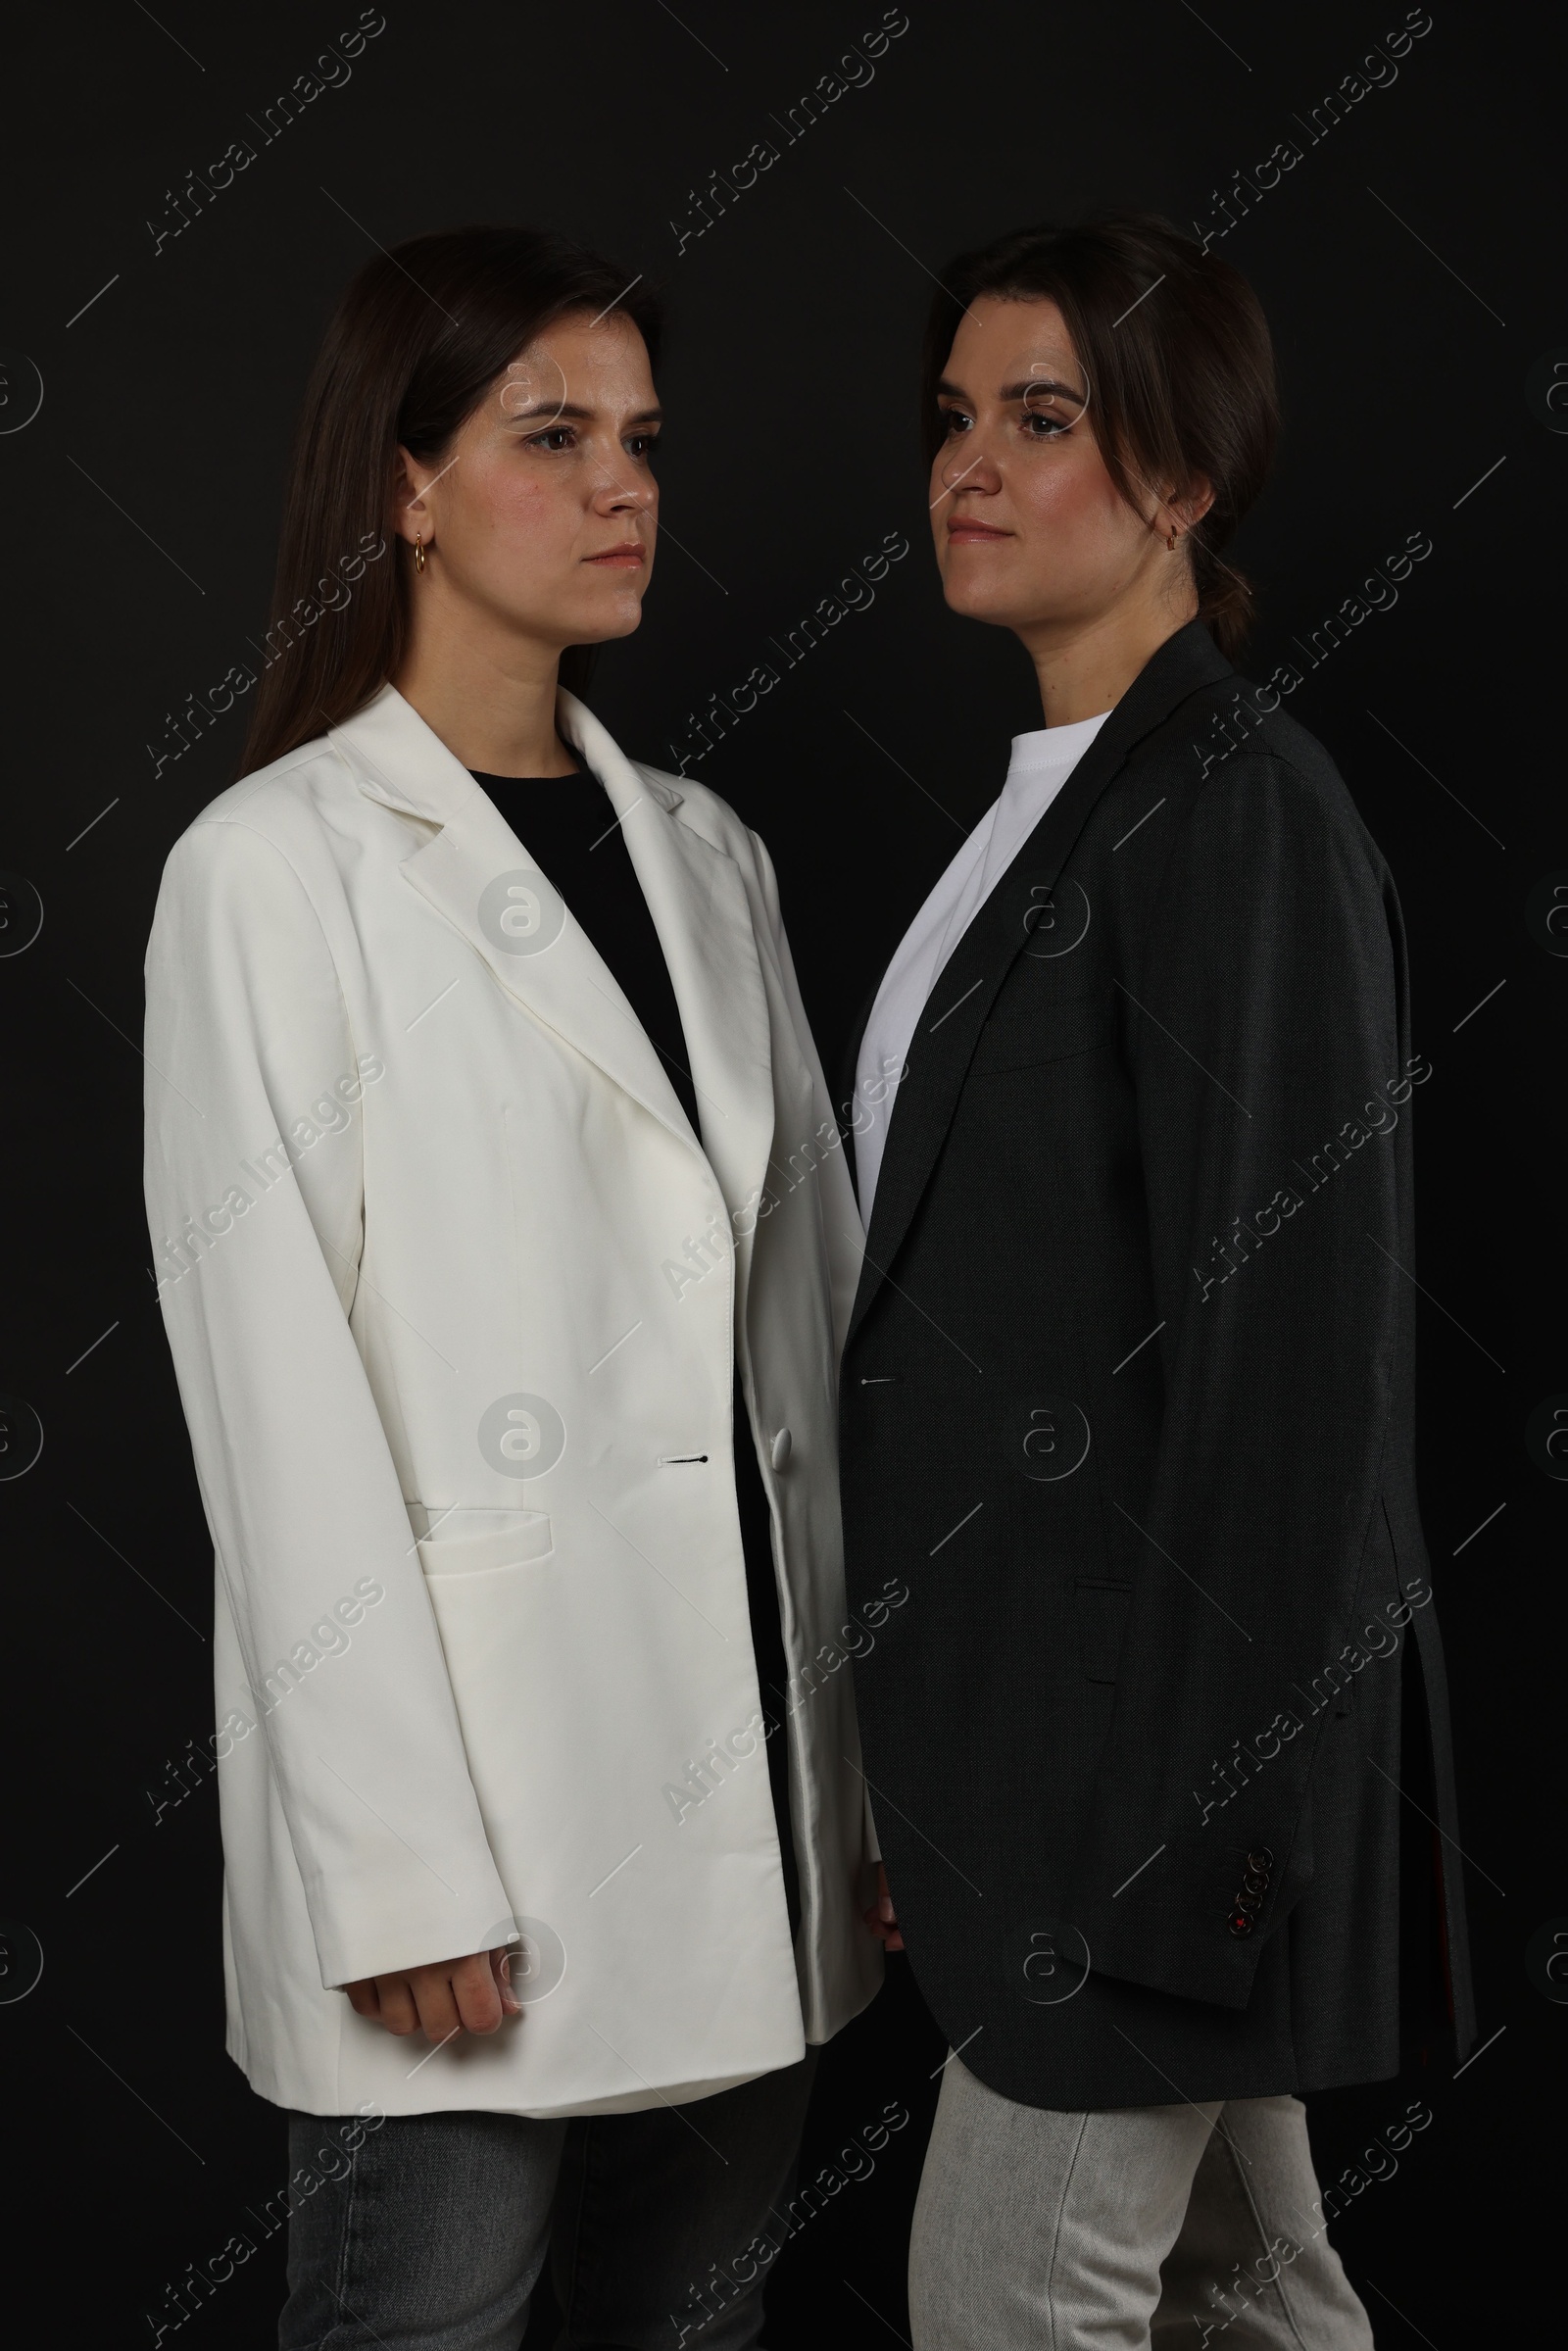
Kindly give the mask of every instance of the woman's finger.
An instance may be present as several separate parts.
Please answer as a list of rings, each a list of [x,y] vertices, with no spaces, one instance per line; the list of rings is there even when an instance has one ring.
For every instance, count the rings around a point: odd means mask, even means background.
[[[407,1978],[402,1975],[387,1975],[374,1978],[374,1987],[378,2004],[376,2013],[387,2030],[400,2036],[409,2034],[416,2031],[419,2022],[419,2015]]]

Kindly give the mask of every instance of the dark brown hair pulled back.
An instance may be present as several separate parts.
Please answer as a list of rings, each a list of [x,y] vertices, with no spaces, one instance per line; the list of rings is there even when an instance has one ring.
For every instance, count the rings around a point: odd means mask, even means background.
[[[930,313],[923,360],[921,423],[928,460],[934,457],[943,432],[935,395],[964,311],[980,296],[1056,302],[1089,381],[1088,416],[1111,480],[1128,504],[1147,516],[1167,483],[1180,491],[1200,473],[1213,485],[1213,504],[1188,538],[1201,616],[1228,660],[1239,652],[1254,615],[1252,585],[1219,556],[1265,484],[1280,429],[1274,352],[1261,307],[1244,275],[1157,216],[1113,211],[1069,226],[1041,225],[1014,232],[950,263]]]
[[[289,465],[268,635],[268,662],[261,675],[240,773],[251,773],[359,710],[398,668],[406,639],[407,551],[387,526],[399,444],[425,461],[439,457],[493,381],[538,333],[564,315],[619,311],[634,321],[656,363],[662,320],[659,304],[619,267],[555,233],[502,225],[474,225],[421,235],[370,261],[354,278],[333,315],[309,380]],[[563,657],[562,681],[570,688],[584,680],[589,650],[572,648]],[[345,566],[353,585],[342,602]]]

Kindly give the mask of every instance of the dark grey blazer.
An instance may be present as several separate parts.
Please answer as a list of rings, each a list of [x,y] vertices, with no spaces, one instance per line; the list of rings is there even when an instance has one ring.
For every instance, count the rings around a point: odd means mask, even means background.
[[[918,1025],[889,1131],[842,1378],[842,1471],[852,1609],[899,1574],[911,1592],[856,1669],[865,1772],[910,1963],[939,2024],[978,2077],[1013,2100],[1066,2110],[1301,2090],[1388,2076],[1406,2045],[1453,2028],[1461,2050],[1474,2038],[1445,1679],[1413,1473],[1411,1123],[1429,1064],[1411,1044],[1402,922],[1390,873],[1322,747],[1236,674],[1196,621],[1162,646],[1112,713],[954,954]]]

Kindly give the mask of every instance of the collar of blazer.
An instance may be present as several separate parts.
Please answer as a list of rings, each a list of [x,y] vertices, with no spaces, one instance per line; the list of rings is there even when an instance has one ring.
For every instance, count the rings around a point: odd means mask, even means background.
[[[704,1132],[695,1136],[655,1048],[588,936],[569,914],[538,952],[513,952],[487,892],[538,882],[543,871],[470,774],[396,690],[387,684],[368,706],[328,736],[367,796],[440,829],[402,861],[402,874],[469,943],[503,988],[693,1150],[705,1153],[732,1214],[757,1197],[762,1184],[774,1124],[768,1010],[749,902],[735,859],[675,815],[685,797],[672,783],[632,765],[585,705],[562,692],[557,723],[608,793],[607,822],[619,822],[665,955],[691,1059]]]
[[[1192,694],[1233,672],[1202,622],[1194,619],[1165,641],[1135,679],[978,912],[941,974],[916,1031],[897,1093],[873,1201],[872,1220],[846,1345],[853,1343],[905,1237],[942,1149],[981,1029],[1004,978],[1028,935],[1026,918],[1038,902],[1033,893],[1053,889],[1093,808],[1139,744]]]

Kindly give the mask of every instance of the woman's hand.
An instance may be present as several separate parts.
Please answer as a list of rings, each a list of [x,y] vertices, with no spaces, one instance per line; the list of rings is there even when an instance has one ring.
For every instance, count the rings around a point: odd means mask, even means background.
[[[429,2040],[438,2044],[464,2029],[476,2033],[493,2033],[507,2016],[520,2013],[521,2005],[511,1985],[509,1966],[512,1945],[490,1951],[357,1981],[343,1986],[355,2012],[401,2036],[421,2028]]]
[[[887,1951],[898,1951],[906,1948],[896,1916],[884,1865],[877,1862],[878,1901],[862,1914],[866,1925],[883,1942]]]

